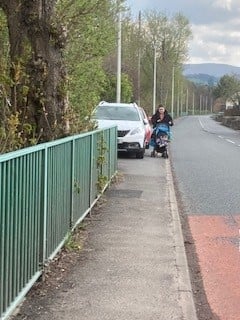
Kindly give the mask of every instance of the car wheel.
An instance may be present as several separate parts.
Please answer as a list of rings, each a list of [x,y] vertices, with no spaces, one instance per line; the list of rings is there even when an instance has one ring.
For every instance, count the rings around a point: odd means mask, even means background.
[[[136,158],[139,159],[143,159],[144,157],[144,151],[139,151],[141,152],[136,153]]]

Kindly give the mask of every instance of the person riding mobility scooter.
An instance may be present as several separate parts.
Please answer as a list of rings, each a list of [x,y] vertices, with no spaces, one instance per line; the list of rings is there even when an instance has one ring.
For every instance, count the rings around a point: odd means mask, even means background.
[[[157,153],[161,153],[163,158],[168,158],[168,154],[167,149],[168,143],[170,140],[170,128],[173,124],[173,120],[171,116],[168,113],[164,106],[160,104],[156,113],[152,116],[151,120],[153,127],[153,132],[151,138],[150,144],[153,148],[153,150],[151,153],[151,157],[155,157]]]

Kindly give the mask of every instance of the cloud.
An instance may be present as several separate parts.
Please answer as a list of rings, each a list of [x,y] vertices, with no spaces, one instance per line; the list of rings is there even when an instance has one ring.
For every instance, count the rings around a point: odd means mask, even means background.
[[[203,62],[208,62],[225,63],[240,66],[240,4],[239,0],[178,0],[174,1],[164,0],[128,0],[126,1],[130,6],[133,14],[146,10],[155,10],[163,12],[169,16],[172,16],[177,13],[181,13],[188,18],[190,24],[193,32],[193,40],[189,43],[190,52],[189,50],[190,63]]]
[[[232,4],[232,0],[218,0],[213,2],[213,7],[227,9],[229,11],[231,11]]]
[[[232,64],[238,66],[240,63],[240,32],[240,28],[236,29],[232,29],[229,24],[226,28],[223,24],[212,24],[210,25],[193,25],[192,30],[194,35],[193,39],[190,44],[190,50],[189,54],[191,63],[204,62],[211,62]],[[234,22],[233,25],[238,23]]]

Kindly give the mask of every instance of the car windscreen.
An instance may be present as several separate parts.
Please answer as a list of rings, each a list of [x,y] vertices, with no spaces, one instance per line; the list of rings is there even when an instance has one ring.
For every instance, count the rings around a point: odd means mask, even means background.
[[[106,106],[102,105],[104,106],[98,106],[98,109],[97,107],[95,118],[100,120],[120,120],[135,121],[139,121],[140,119],[139,114],[135,108],[126,106],[127,107],[110,106]]]

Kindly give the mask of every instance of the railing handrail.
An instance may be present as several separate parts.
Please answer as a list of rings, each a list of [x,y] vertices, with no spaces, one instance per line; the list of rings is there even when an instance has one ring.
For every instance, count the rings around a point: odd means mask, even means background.
[[[43,267],[49,259],[53,258],[61,248],[67,236],[77,224],[81,222],[101,195],[117,171],[117,129],[115,125],[104,129],[99,129],[26,148],[0,155],[0,179],[1,183],[0,194],[0,247],[0,319],[5,320],[14,310],[43,271]]]
[[[75,140],[83,138],[86,136],[93,134],[96,132],[100,132],[106,129],[110,129],[116,127],[114,126],[110,126],[103,129],[96,129],[92,131],[82,133],[67,137],[66,137],[52,141],[47,142],[24,148],[15,151],[11,151],[3,154],[0,154],[0,162],[2,162],[18,157],[32,153],[38,151],[46,149],[46,148],[58,145]]]

